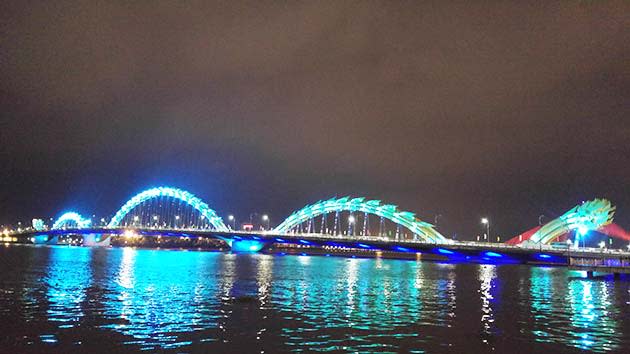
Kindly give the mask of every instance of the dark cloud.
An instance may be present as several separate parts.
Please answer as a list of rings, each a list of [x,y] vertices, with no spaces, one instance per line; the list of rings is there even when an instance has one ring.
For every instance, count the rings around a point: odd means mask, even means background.
[[[113,212],[129,195],[149,185],[168,183],[190,189],[224,212],[270,211],[277,219],[308,202],[335,194],[358,194],[395,202],[431,221],[434,214],[443,214],[446,232],[472,236],[479,231],[478,217],[489,214],[501,234],[512,235],[535,223],[540,213],[557,214],[585,198],[608,197],[619,206],[618,223],[630,227],[630,195],[626,192],[630,174],[630,64],[630,6],[627,2],[585,1],[532,3],[408,2],[141,2],[23,2],[0,4],[0,92],[2,180],[0,222],[55,213],[61,208],[74,207],[101,214]]]

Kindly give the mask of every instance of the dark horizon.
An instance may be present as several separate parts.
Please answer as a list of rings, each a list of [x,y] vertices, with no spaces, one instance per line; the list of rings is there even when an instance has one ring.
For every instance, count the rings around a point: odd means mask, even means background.
[[[471,239],[482,232],[481,216],[491,219],[493,234],[506,239],[537,225],[539,215],[555,218],[583,200],[607,197],[617,208],[615,223],[630,229],[630,118],[630,30],[630,2],[571,2],[483,4],[430,2],[416,3],[201,3],[31,3],[26,1],[1,4],[0,124],[0,225],[57,215],[71,209],[87,215],[111,215],[131,196],[149,187],[167,185],[185,189],[199,196],[224,217],[231,213],[243,219],[252,212],[269,213],[274,225],[303,205],[334,196],[362,196],[395,204],[430,223],[441,214],[439,229],[445,236]]]

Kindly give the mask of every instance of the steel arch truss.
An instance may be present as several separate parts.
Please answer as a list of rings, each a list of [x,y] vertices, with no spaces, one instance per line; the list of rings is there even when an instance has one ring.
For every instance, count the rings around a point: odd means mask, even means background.
[[[605,199],[596,199],[588,201],[576,206],[561,216],[544,225],[530,237],[531,242],[546,244],[552,243],[559,237],[571,231],[577,231],[581,236],[592,230],[597,230],[604,226],[610,224],[613,220],[615,209],[611,202]]]
[[[158,187],[143,191],[130,199],[127,203],[123,205],[109,222],[108,227],[118,227],[126,215],[143,202],[153,198],[168,197],[180,200],[187,204],[199,212],[202,216],[208,220],[215,230],[220,231],[228,231],[228,227],[223,222],[221,218],[217,215],[215,211],[199,198],[188,192],[180,189],[168,187]]]
[[[76,224],[76,228],[88,228],[91,224],[91,220],[84,218],[79,214],[75,212],[66,212],[57,219],[51,228],[52,229],[61,229],[67,226],[72,223]]]
[[[286,233],[301,224],[320,215],[337,212],[348,211],[352,212],[356,211],[375,215],[382,217],[406,228],[427,242],[442,243],[448,243],[450,240],[446,238],[434,229],[433,225],[417,219],[414,213],[406,211],[399,211],[395,205],[383,204],[378,200],[365,200],[365,198],[356,198],[345,197],[341,198],[334,198],[324,201],[320,201],[312,205],[308,205],[292,214],[272,231],[279,233]]]

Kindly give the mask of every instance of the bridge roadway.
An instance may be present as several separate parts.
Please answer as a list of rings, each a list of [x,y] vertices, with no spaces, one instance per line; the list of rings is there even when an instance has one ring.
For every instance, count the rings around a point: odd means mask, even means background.
[[[598,265],[598,271],[603,271],[602,265],[614,260],[614,265],[623,264],[622,272],[630,272],[630,252],[588,248],[570,249],[539,245],[532,247],[483,242],[451,241],[447,243],[430,243],[414,240],[395,240],[390,238],[373,236],[356,236],[316,234],[282,234],[271,231],[223,231],[188,229],[122,228],[95,227],[89,228],[62,229],[41,231],[27,230],[10,236],[29,239],[33,237],[47,235],[51,237],[58,235],[114,235],[123,236],[131,233],[149,237],[161,236],[170,237],[206,237],[224,240],[234,248],[233,243],[260,244],[260,247],[249,249],[253,251],[274,244],[293,244],[305,246],[351,248],[365,250],[406,253],[417,253],[433,255],[434,259],[442,259],[452,261],[491,263],[521,263],[569,265],[570,260],[579,257],[584,264],[592,263]],[[618,268],[615,273],[621,272]]]

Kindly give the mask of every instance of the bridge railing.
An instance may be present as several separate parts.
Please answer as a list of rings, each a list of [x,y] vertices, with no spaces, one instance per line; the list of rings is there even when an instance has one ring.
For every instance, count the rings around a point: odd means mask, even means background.
[[[573,257],[569,257],[569,266],[588,267],[600,267],[623,268],[630,267],[630,257],[608,258],[595,258]]]

